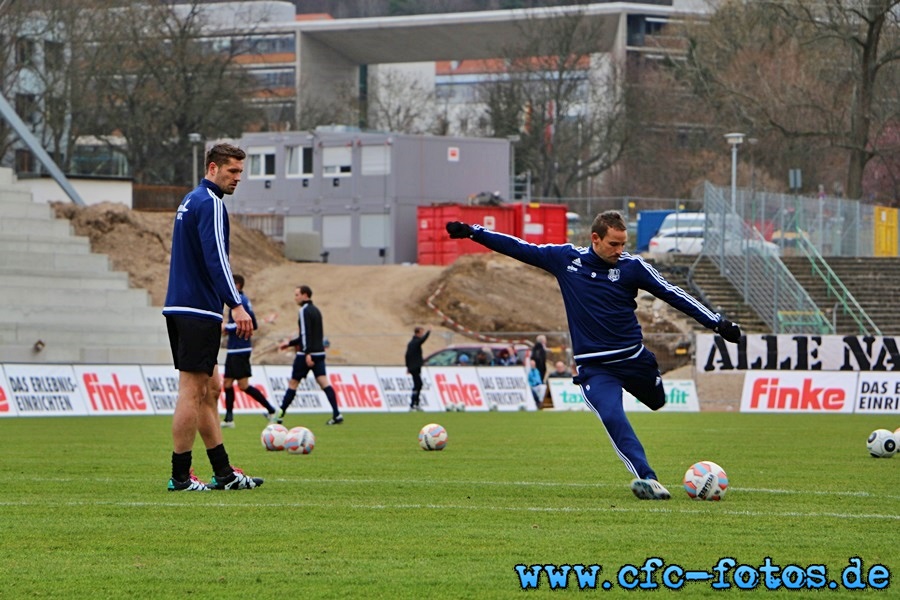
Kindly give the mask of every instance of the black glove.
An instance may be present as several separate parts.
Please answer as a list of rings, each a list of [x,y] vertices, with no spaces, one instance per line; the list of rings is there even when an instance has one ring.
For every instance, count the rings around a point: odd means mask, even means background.
[[[446,223],[446,229],[451,239],[461,239],[470,238],[473,234],[473,230],[471,226],[465,223],[456,221]]]
[[[725,340],[732,343],[739,343],[742,334],[740,327],[736,324],[724,318],[720,318],[719,322],[716,326],[714,330],[717,333]]]

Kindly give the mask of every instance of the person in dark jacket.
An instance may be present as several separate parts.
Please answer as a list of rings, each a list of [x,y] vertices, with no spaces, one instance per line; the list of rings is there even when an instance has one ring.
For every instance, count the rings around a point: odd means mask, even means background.
[[[408,343],[405,355],[405,364],[408,372],[411,376],[413,380],[410,409],[412,411],[421,410],[419,405],[421,392],[423,384],[421,377],[421,371],[423,364],[423,354],[422,347],[424,343],[428,338],[430,334],[430,330],[426,330],[420,326],[414,327],[414,335]]]
[[[217,362],[223,318],[222,307],[226,304],[231,310],[237,337],[249,340],[253,330],[252,320],[235,285],[229,261],[229,221],[222,197],[233,193],[241,178],[245,155],[244,150],[229,144],[216,144],[206,153],[206,176],[195,189],[186,195],[177,210],[174,223],[168,287],[163,312],[165,316],[175,367],[179,372],[179,391],[173,416],[172,433],[173,437],[172,476],[168,483],[168,491],[205,491],[211,489],[243,490],[258,487],[264,480],[247,476],[239,469],[233,468],[224,446],[218,416],[219,380]],[[208,485],[192,474],[192,450],[198,432],[203,440],[214,475]]]
[[[236,333],[236,326],[230,308],[228,322],[223,328],[223,335],[227,335],[227,350],[224,368],[223,385],[224,389],[226,413],[221,425],[225,428],[234,428],[233,411],[235,398],[234,383],[236,381],[240,390],[249,396],[266,409],[269,421],[274,423],[276,416],[276,410],[268,401],[261,391],[254,386],[249,384],[249,379],[252,374],[252,369],[250,361],[252,350],[251,340],[239,337]],[[244,292],[244,285],[245,281],[242,275],[234,274],[234,280],[242,301],[242,305],[251,317],[254,332],[258,327],[258,323],[250,301]]]
[[[299,305],[298,320],[299,334],[295,339],[281,342],[278,350],[284,350],[290,347],[297,347],[292,369],[292,375],[276,418],[277,423],[282,423],[287,409],[294,400],[299,383],[312,371],[317,383],[325,394],[332,409],[333,414],[326,424],[334,425],[343,423],[344,419],[339,410],[335,392],[326,375],[324,331],[321,312],[312,302],[313,291],[306,285],[299,285],[294,292],[295,301]]]
[[[634,477],[629,487],[639,499],[667,500],[671,496],[649,464],[644,450],[625,414],[623,404],[623,388],[652,410],[658,410],[665,405],[664,388],[655,355],[643,345],[642,331],[635,313],[638,290],[646,290],[720,335],[729,342],[738,343],[741,337],[740,327],[710,310],[683,290],[667,281],[640,257],[625,252],[627,228],[624,218],[616,211],[606,211],[595,217],[591,229],[591,244],[587,247],[577,247],[571,244],[532,244],[518,238],[460,222],[447,222],[446,229],[452,239],[470,239],[488,248],[547,271],[556,277],[564,302],[577,369],[574,382],[580,386],[585,400],[602,422],[617,454]]]
[[[541,382],[544,382],[546,378],[546,361],[547,357],[546,352],[546,346],[547,340],[545,335],[541,334],[536,337],[536,341],[531,351],[531,357],[535,362],[535,367],[539,374]]]

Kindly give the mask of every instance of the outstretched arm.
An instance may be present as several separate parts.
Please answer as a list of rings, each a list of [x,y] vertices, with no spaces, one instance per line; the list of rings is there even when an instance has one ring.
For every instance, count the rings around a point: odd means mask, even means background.
[[[552,273],[552,266],[554,262],[551,258],[554,248],[560,248],[564,246],[546,245],[538,246],[513,236],[488,230],[478,225],[471,225],[461,222],[455,221],[446,223],[446,229],[451,239],[463,239],[468,238],[492,250]]]

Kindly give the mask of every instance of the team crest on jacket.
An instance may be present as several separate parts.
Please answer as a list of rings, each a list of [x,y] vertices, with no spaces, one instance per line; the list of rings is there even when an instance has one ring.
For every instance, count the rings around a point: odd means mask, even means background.
[[[619,280],[620,276],[620,269],[616,268],[611,268],[613,269],[609,269],[608,275],[608,279],[613,282],[615,282]]]

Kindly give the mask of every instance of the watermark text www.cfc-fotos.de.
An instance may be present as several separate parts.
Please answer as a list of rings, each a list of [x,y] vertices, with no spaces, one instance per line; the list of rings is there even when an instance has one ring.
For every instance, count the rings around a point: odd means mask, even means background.
[[[740,564],[733,558],[720,558],[710,570],[688,569],[676,563],[667,564],[662,558],[652,557],[637,565],[627,564],[615,569],[611,577],[604,577],[604,568],[597,564],[585,565],[519,564],[514,567],[519,586],[525,590],[548,586],[552,589],[575,587],[582,590],[594,589],[601,590],[621,589],[654,591],[660,589],[679,590],[696,585],[705,585],[716,590],[800,590],[807,589],[886,590],[891,584],[891,573],[887,566],[877,564],[865,567],[860,557],[850,557],[847,565],[831,575],[825,565],[817,564],[803,566],[793,564],[777,565],[767,556],[761,565]]]

